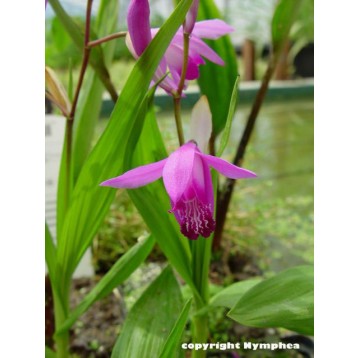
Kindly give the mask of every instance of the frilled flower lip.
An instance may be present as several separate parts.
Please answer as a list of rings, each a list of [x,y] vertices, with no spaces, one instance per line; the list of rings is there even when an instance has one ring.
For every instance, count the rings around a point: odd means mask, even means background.
[[[131,170],[118,177],[107,180],[100,184],[102,186],[108,186],[116,188],[124,188],[131,189],[146,185],[162,177],[165,188],[169,196],[171,204],[171,208],[170,212],[173,212],[181,228],[181,232],[190,239],[197,239],[199,235],[207,237],[215,230],[215,222],[213,217],[214,199],[212,181],[209,167],[213,168],[226,176],[233,179],[254,178],[256,174],[248,170],[236,166],[220,158],[202,153],[194,142],[188,142],[169,155],[169,157],[160,161],[142,166]]]

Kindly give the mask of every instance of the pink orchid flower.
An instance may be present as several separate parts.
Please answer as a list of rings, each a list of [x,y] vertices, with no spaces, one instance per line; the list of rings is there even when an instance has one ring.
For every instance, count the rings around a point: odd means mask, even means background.
[[[202,153],[196,144],[192,140],[182,146],[171,154],[167,158],[157,162],[135,168],[127,172],[120,176],[105,181],[100,185],[109,187],[130,189],[143,186],[163,177],[164,185],[169,196],[172,208],[169,212],[174,214],[180,226],[181,231],[188,239],[196,240],[200,235],[206,238],[215,230],[214,209],[214,194],[210,167],[218,171],[227,177],[232,179],[255,178],[256,174],[248,170],[236,166],[220,158]]]
[[[198,0],[194,0],[192,5],[188,12],[184,25],[184,30],[181,26],[172,40],[153,77],[153,82],[159,81],[169,70],[170,74],[161,82],[160,86],[169,94],[173,94],[177,91],[180,80],[183,64],[183,31],[190,35],[188,66],[186,74],[186,80],[193,80],[199,78],[199,66],[206,63],[204,58],[223,67],[224,61],[201,39],[217,39],[235,30],[223,21],[218,19],[195,22],[199,4]],[[126,39],[127,46],[136,60],[142,54],[158,31],[157,27],[151,30],[149,21],[150,11],[148,0],[131,0],[128,11],[127,19],[128,27],[128,33]],[[185,81],[184,89],[189,84]]]

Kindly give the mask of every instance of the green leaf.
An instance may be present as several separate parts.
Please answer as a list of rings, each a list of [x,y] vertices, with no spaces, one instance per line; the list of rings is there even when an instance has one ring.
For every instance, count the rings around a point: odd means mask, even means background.
[[[77,179],[84,162],[88,156],[93,138],[95,127],[98,122],[103,97],[104,87],[98,75],[92,68],[88,68],[84,80],[81,90],[79,100],[76,111],[73,132],[72,157],[72,174],[73,184]],[[109,33],[115,32],[119,5],[117,0],[101,1],[99,12],[95,24],[99,36],[103,36]],[[65,189],[67,172],[66,171],[66,139],[65,141],[62,156],[59,178],[57,201],[57,237],[60,238],[60,234],[65,216],[66,204],[64,203],[65,197],[64,191]],[[115,42],[113,41],[106,44],[103,48],[104,59],[107,65],[111,63],[114,55]]]
[[[112,352],[111,358],[126,358],[159,357],[162,351],[164,345],[171,333],[176,323],[177,317],[180,315],[183,304],[180,289],[177,281],[170,267],[166,267],[162,272],[146,290],[134,305],[126,318],[123,328]]]
[[[301,266],[288,269],[256,285],[241,297],[228,314],[228,316],[243,325],[257,327],[281,327],[304,334],[313,335],[313,304],[314,306],[313,297],[314,286],[313,277],[313,266]]]
[[[189,299],[185,304],[176,322],[165,343],[162,351],[160,355],[160,358],[174,357],[176,353],[176,350],[179,344],[185,328],[186,323],[188,319],[189,313],[191,307],[192,299]]]
[[[70,279],[73,272],[93,238],[103,220],[115,193],[115,189],[98,186],[102,181],[115,176],[123,172],[124,158],[134,152],[132,136],[139,136],[142,128],[139,124],[144,120],[138,115],[147,103],[144,99],[153,75],[172,38],[183,21],[186,13],[191,4],[192,0],[183,0],[159,31],[153,40],[137,62],[132,71],[119,97],[111,116],[107,127],[86,161],[82,169],[73,191],[70,206],[65,219],[58,247],[58,260],[61,264],[65,281]]]
[[[205,65],[200,66],[200,75],[198,81],[202,94],[206,95],[208,99],[213,117],[213,134],[218,135],[224,127],[228,114],[228,110],[233,87],[235,83],[238,73],[238,68],[235,50],[229,36],[225,36],[219,39],[207,41],[208,45],[224,60],[226,66],[220,66],[207,61]],[[222,17],[213,0],[207,0],[205,1],[200,1],[199,13],[198,18],[202,20]]]
[[[56,248],[53,241],[51,234],[48,227],[47,223],[45,223],[45,258],[49,274],[52,282],[56,272]]]
[[[55,352],[51,349],[49,347],[45,346],[45,358],[56,358],[57,356]]]
[[[231,130],[231,127],[236,107],[238,92],[238,87],[240,79],[239,75],[236,80],[232,91],[231,98],[229,106],[229,109],[223,134],[222,135],[220,142],[219,150],[217,151],[216,156],[220,157],[223,153],[228,143]]]
[[[248,280],[237,282],[223,289],[210,299],[209,305],[212,307],[226,307],[231,309],[246,292],[263,280],[259,278],[255,278]]]
[[[123,255],[117,261],[99,282],[83,300],[71,313],[65,322],[58,330],[55,334],[59,334],[69,329],[80,316],[85,312],[97,301],[108,295],[110,292],[124,281],[137,269],[150,253],[154,245],[154,238],[151,236],[139,242]]]
[[[285,42],[288,38],[291,28],[291,27],[299,12],[299,7],[301,6],[302,0],[280,0],[276,7],[272,21],[271,28],[272,37],[272,41],[274,52],[277,52],[279,49]]]

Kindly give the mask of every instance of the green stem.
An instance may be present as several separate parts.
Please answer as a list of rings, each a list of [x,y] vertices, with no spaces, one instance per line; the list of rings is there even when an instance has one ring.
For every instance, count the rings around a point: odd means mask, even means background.
[[[185,81],[188,65],[189,49],[190,35],[184,32],[183,37],[183,41],[184,39],[183,46],[183,64],[180,81],[178,87],[177,92],[177,96],[181,97],[182,92],[184,88]]]
[[[208,315],[207,313],[196,316],[194,315],[192,321],[192,331],[193,343],[206,343],[208,339],[209,334],[208,323]],[[193,350],[192,353],[192,358],[202,358],[206,357],[206,352],[203,350]],[[204,306],[197,301],[196,300],[195,308],[196,312],[197,312],[204,307]]]
[[[184,144],[185,142],[182,124],[181,115],[181,109],[180,98],[174,97],[174,112],[176,125],[178,138],[180,146]]]
[[[57,291],[53,290],[54,307],[55,325],[56,329],[62,326],[66,319],[68,315],[68,307],[67,307],[69,300],[69,290],[67,286],[61,292],[62,297],[60,298]],[[56,345],[56,352],[57,358],[69,358],[69,331],[67,330],[59,335],[55,335],[54,337]],[[63,304],[66,303],[66,306]]]
[[[189,42],[190,38],[188,34],[184,33],[183,36],[184,41],[183,48],[184,46],[183,53],[183,64],[180,81],[177,90],[173,93],[174,103],[174,109],[175,119],[178,137],[179,143],[181,147],[185,142],[183,131],[181,116],[181,100],[182,92],[184,88],[186,74],[188,65],[189,47]]]

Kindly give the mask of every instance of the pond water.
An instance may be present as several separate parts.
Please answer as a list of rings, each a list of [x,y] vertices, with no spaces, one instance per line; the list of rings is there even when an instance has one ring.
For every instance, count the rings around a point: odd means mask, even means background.
[[[262,270],[276,272],[291,266],[313,262],[313,99],[294,101],[265,103],[258,117],[255,129],[247,150],[243,166],[257,173],[258,178],[253,180],[242,180],[237,182],[227,222],[224,239],[229,239],[235,243],[235,250],[249,254],[255,258],[257,264]],[[250,108],[247,104],[239,106],[234,118],[230,139],[223,157],[228,160],[233,158],[237,144],[243,131]],[[175,148],[176,143],[172,114],[162,112],[158,117],[162,132],[171,145]],[[190,118],[190,112],[183,112],[184,131],[187,131]]]

